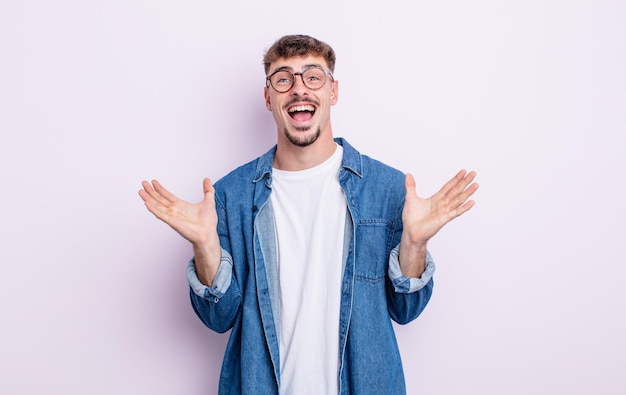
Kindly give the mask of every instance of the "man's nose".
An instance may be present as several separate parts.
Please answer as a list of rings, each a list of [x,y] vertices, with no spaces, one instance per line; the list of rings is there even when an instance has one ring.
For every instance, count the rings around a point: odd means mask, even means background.
[[[308,89],[304,83],[304,78],[301,73],[296,75],[294,75],[294,83],[292,88],[291,91],[292,94],[300,95],[308,92]]]

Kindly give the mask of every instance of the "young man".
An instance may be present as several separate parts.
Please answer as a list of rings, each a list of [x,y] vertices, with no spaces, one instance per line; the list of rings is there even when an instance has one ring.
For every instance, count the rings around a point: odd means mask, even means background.
[[[391,321],[406,324],[416,318],[428,303],[433,285],[434,264],[426,249],[428,240],[448,222],[470,209],[475,203],[468,198],[477,190],[473,172],[461,171],[428,200],[416,196],[414,178],[359,153],[343,139],[333,138],[330,111],[338,99],[338,84],[333,75],[336,55],[330,46],[306,35],[280,37],[265,54],[264,62],[267,79],[264,92],[266,105],[277,125],[277,145],[260,157],[234,170],[213,186],[208,178],[204,180],[204,201],[195,205],[180,200],[157,182],[144,182],[139,194],[150,211],[192,243],[194,255],[187,268],[192,304],[201,321],[217,332],[231,331],[222,367],[219,394],[405,394],[402,364]]]

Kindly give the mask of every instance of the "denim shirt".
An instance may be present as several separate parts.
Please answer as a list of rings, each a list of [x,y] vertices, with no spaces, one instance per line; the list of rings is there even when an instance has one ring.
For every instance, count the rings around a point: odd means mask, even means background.
[[[339,394],[402,394],[406,392],[401,359],[391,320],[403,325],[417,318],[429,301],[433,286],[432,276],[435,269],[431,256],[427,253],[426,269],[420,279],[402,276],[398,260],[398,249],[402,228],[401,216],[405,197],[404,175],[399,171],[361,154],[342,139],[335,139],[345,149],[338,177],[348,205],[344,242],[344,265],[341,293],[339,343],[340,368],[338,374]],[[215,184],[215,195],[222,260],[211,288],[201,284],[196,275],[193,258],[189,263],[187,271],[192,305],[196,313],[206,326],[220,333],[231,330],[222,367],[218,394],[278,394],[280,378],[278,280],[276,243],[272,209],[269,198],[272,190],[272,165],[276,146],[264,155],[234,170]]]

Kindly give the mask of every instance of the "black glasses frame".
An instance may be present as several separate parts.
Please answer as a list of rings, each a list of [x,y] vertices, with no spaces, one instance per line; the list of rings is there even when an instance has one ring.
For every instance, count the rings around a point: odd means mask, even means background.
[[[334,78],[331,72],[321,67],[317,66],[313,66],[308,68],[301,72],[294,73],[288,70],[284,69],[275,70],[277,71],[266,77],[266,86],[271,86],[276,92],[280,93],[284,93],[288,92],[292,89],[295,84],[296,76],[300,76],[303,83],[308,89],[314,90],[318,90],[325,86],[326,82],[326,77],[330,77],[331,81],[334,81]],[[303,74],[312,69],[318,69],[323,71],[325,76],[324,83],[320,86],[316,88],[309,87],[304,79]],[[285,90],[279,90],[272,84],[271,79],[275,74],[280,72],[287,72],[293,76],[291,80],[291,84],[289,88]]]

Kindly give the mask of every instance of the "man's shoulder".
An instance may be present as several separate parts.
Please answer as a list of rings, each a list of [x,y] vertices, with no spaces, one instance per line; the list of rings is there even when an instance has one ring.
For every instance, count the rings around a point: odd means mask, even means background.
[[[271,170],[271,164],[275,150],[275,146],[264,154],[239,166],[232,170],[216,182],[215,185],[216,189],[225,189],[236,190],[245,186],[253,187],[254,183],[263,177],[263,175]]]
[[[363,165],[363,173],[362,178],[363,184],[363,188],[369,189],[373,189],[380,192],[385,191],[387,194],[397,196],[404,196],[404,180],[405,176],[403,172],[379,160],[373,158],[366,155],[362,155]]]
[[[218,182],[231,182],[243,176],[253,175],[257,166],[257,162],[259,161],[259,157],[254,159],[235,168],[222,177]]]
[[[344,149],[344,166],[352,169],[356,173],[360,175],[365,176],[362,172],[372,172],[376,174],[381,173],[386,176],[403,176],[403,173],[399,170],[383,162],[368,155],[361,153],[343,138],[337,138],[336,140]]]
[[[378,172],[380,172],[391,175],[405,175],[402,171],[394,167],[379,160],[374,158],[367,155],[362,155],[364,166]]]
[[[343,164],[344,172],[344,177],[348,174],[353,174],[352,181],[349,185],[358,193],[369,191],[379,192],[384,191],[387,196],[393,196],[402,197],[404,193],[404,173],[397,169],[379,160],[364,154],[362,154],[344,140],[339,138],[338,142],[344,147],[344,160]]]

